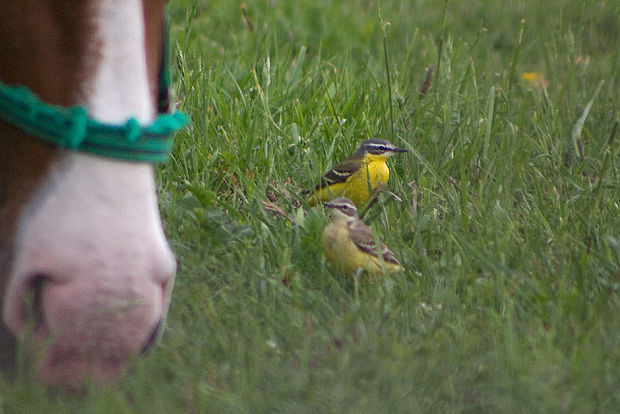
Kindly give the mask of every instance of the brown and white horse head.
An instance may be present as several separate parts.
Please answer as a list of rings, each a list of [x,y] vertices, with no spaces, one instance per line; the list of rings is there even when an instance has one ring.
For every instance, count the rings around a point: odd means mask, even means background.
[[[38,375],[47,384],[75,388],[88,381],[103,383],[115,378],[130,359],[149,344],[167,310],[176,263],[163,233],[157,205],[153,166],[147,163],[125,161],[58,149],[0,120],[0,296],[3,324],[17,337],[21,337],[40,348]],[[132,117],[147,125],[157,116],[156,97],[163,31],[163,0],[16,1],[0,3],[0,81],[10,85],[24,85],[47,103],[65,106],[80,105],[88,108],[89,116],[101,122],[119,124]],[[1,353],[9,352],[6,340],[2,335]]]

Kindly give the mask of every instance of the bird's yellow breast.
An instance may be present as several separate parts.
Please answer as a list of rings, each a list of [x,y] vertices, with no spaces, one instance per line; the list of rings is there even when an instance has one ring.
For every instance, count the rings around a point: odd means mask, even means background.
[[[389,177],[389,170],[384,156],[379,156],[370,154],[366,154],[360,168],[348,177],[345,182],[333,184],[317,190],[310,198],[308,202],[311,206],[316,204],[317,201],[324,202],[340,197],[348,198],[359,206],[365,203],[369,200],[372,189],[376,188],[379,183],[387,184]],[[371,190],[369,191],[369,181]]]
[[[386,163],[386,158],[367,154],[361,168],[350,177],[347,181],[349,184],[345,191],[344,197],[351,199],[358,206],[367,202],[370,197],[370,192],[377,187],[378,183],[387,184],[389,177],[389,169]],[[369,187],[369,180],[370,182],[370,190]]]
[[[352,276],[361,268],[365,269],[371,277],[383,274],[386,271],[390,273],[402,270],[401,266],[392,263],[388,263],[359,249],[357,245],[352,241],[347,226],[342,223],[335,223],[331,222],[325,229],[322,236],[322,243],[327,260],[333,265],[341,270],[348,276]]]

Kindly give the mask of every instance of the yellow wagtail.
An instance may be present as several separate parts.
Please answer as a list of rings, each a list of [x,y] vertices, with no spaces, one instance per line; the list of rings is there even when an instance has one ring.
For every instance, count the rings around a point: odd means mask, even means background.
[[[326,257],[332,264],[343,270],[346,275],[353,276],[359,268],[364,268],[371,277],[382,274],[386,271],[390,273],[401,271],[402,267],[392,252],[381,242],[376,246],[373,230],[358,219],[356,206],[351,200],[344,198],[339,198],[323,204],[332,210],[330,222],[323,232],[322,242]]]
[[[362,142],[357,152],[336,165],[323,176],[320,183],[307,201],[310,206],[340,197],[346,197],[359,206],[368,201],[371,191],[376,188],[378,183],[387,183],[389,176],[389,169],[386,163],[387,159],[394,154],[408,151],[405,149],[399,148],[384,139],[371,139]]]

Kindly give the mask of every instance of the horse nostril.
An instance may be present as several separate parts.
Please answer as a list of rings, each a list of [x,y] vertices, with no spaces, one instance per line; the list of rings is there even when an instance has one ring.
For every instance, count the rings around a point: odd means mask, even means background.
[[[49,281],[49,277],[43,274],[37,274],[31,278],[29,291],[26,295],[25,300],[26,313],[28,322],[32,323],[34,327],[38,326],[43,320],[43,288],[45,283]]]
[[[142,347],[141,351],[139,352],[142,354],[146,353],[150,349],[158,342],[161,335],[162,324],[162,320],[160,319],[153,328],[149,337]]]
[[[163,295],[162,298],[162,305],[164,306],[164,310],[158,321],[156,323],[151,330],[148,338],[143,345],[140,351],[141,355],[147,352],[157,344],[158,344],[161,338],[163,331],[165,323],[167,310],[166,308],[170,293],[168,289],[172,287],[172,284],[170,280],[168,280],[161,285]]]

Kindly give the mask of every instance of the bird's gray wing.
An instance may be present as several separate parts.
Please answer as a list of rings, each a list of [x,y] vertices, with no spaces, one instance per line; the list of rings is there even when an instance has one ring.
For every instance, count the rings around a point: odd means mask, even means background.
[[[322,177],[321,182],[317,185],[316,190],[335,184],[344,182],[361,167],[363,158],[355,154],[354,154],[339,163],[331,169]]]
[[[378,257],[377,252],[378,250],[376,246],[374,234],[371,228],[360,221],[355,222],[350,224],[349,231],[352,240],[359,249],[375,257]],[[383,259],[386,263],[392,263],[396,265],[400,265],[400,263],[392,252],[388,249],[386,245],[380,242],[381,252]]]

